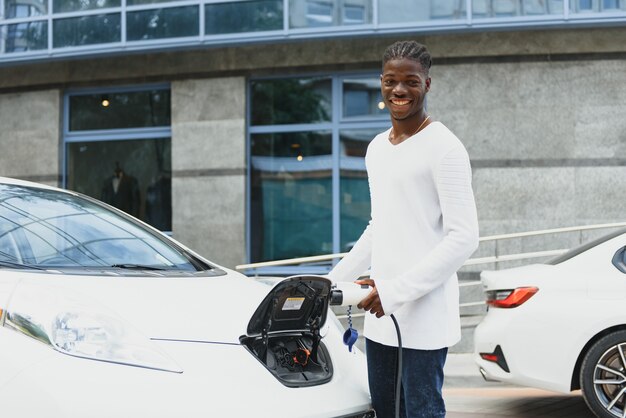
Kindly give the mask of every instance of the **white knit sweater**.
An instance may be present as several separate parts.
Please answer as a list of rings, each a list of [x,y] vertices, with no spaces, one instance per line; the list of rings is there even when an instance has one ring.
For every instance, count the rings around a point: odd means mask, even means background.
[[[351,251],[328,275],[332,281],[353,281],[371,266],[371,278],[375,280],[385,314],[381,319],[367,313],[365,323],[365,337],[386,345],[397,346],[397,336],[389,315],[393,313],[399,323],[404,347],[418,349],[437,349],[454,345],[460,338],[459,296],[456,272],[478,246],[478,224],[471,182],[471,168],[466,150],[456,136],[440,122],[433,122],[416,134],[396,146],[389,142],[389,130],[377,135],[369,145],[365,160],[368,173],[371,199],[371,221]]]

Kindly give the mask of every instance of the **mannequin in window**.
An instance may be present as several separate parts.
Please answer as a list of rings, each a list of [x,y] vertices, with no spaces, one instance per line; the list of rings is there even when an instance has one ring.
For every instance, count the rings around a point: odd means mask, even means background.
[[[113,174],[110,178],[105,179],[102,189],[101,198],[102,201],[122,210],[131,215],[137,217],[139,216],[140,197],[139,186],[137,179],[125,173],[123,169],[120,167],[119,162],[116,162]]]

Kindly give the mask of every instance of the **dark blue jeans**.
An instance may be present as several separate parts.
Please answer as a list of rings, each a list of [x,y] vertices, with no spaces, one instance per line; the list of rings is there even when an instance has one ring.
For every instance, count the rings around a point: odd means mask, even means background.
[[[402,370],[401,417],[406,418],[444,418],[446,414],[444,401],[442,396],[443,370],[448,349],[444,348],[436,350],[420,350],[403,348]],[[395,392],[398,348],[384,345],[366,339],[366,349],[369,384],[373,407],[376,412],[378,418],[395,418]]]

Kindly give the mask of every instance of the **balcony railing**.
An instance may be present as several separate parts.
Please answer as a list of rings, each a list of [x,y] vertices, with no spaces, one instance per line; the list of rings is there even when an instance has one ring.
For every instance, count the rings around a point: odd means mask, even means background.
[[[259,0],[0,0],[0,63],[89,54],[119,53],[136,50],[165,49],[184,46],[247,44],[251,42],[274,42],[287,39],[331,37],[402,33],[428,33],[476,30],[503,27],[520,28],[615,24],[626,22],[626,0]]]
[[[518,233],[504,234],[483,237],[479,238],[480,244],[491,242],[495,243],[493,256],[471,258],[464,263],[464,266],[469,266],[485,264],[495,264],[508,261],[515,261],[549,257],[557,256],[569,250],[567,249],[553,249],[521,253],[509,254],[500,254],[499,247],[502,241],[521,238],[568,233],[579,233],[579,244],[583,241],[583,232],[604,229],[612,229],[626,227],[626,222],[578,226],[531,231]],[[329,262],[330,261],[343,258],[347,253],[338,253],[315,256],[303,257],[239,265],[235,267],[236,270],[243,271],[252,276],[257,276],[263,273],[263,269],[268,267],[291,266],[295,266],[313,263]],[[364,276],[369,276],[367,272]]]

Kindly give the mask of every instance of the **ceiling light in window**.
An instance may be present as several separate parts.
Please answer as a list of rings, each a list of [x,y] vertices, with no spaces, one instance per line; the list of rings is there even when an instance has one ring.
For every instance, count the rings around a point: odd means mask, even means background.
[[[103,95],[101,101],[101,105],[104,107],[109,107],[110,105],[110,101],[108,96],[107,95]]]

